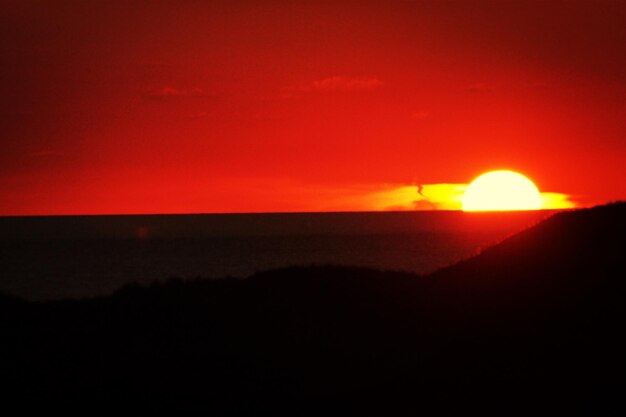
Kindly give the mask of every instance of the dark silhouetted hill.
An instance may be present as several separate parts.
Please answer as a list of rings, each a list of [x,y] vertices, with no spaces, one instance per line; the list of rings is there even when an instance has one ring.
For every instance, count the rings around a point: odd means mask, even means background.
[[[490,248],[479,255],[428,276],[341,267],[288,268],[256,274],[247,280],[171,281],[150,287],[126,286],[108,298],[30,304],[8,296],[0,297],[0,328],[3,340],[0,350],[0,374],[4,406],[86,412],[114,410],[196,412],[218,415],[262,414],[316,415],[342,413],[346,415],[620,415],[624,412],[625,346],[622,340],[625,312],[626,203],[561,213]]]

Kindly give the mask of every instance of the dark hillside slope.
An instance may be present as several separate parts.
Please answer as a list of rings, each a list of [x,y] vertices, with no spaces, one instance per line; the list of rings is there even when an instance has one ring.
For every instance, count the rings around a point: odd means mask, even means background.
[[[247,280],[171,282],[146,288],[127,286],[108,298],[31,304],[8,297],[0,299],[0,328],[5,338],[0,348],[0,377],[4,402],[36,407],[91,410],[129,408],[140,410],[206,411],[219,415],[233,415],[271,410],[275,413],[316,414],[340,410],[346,414],[397,415],[473,413],[499,415],[616,415],[626,411],[621,389],[625,380],[623,330],[625,297],[626,203],[561,213],[484,251],[478,256],[426,277],[365,269],[327,267],[293,268],[260,273]]]
[[[433,283],[433,292],[439,294],[437,307],[443,309],[455,308],[466,317],[481,316],[485,319],[498,320],[505,312],[507,319],[517,318],[527,320],[534,316],[541,318],[563,314],[570,314],[573,307],[578,314],[584,314],[584,322],[624,314],[626,290],[625,266],[626,256],[626,204],[615,204],[591,209],[561,213],[486,250],[478,256],[439,271],[428,277]]]
[[[476,357],[485,357],[502,369],[507,368],[533,392],[543,391],[543,397],[529,396],[525,402],[532,405],[533,399],[552,404],[566,414],[587,413],[591,414],[616,415],[625,408],[618,388],[626,384],[625,347],[620,329],[624,327],[626,315],[626,203],[617,203],[591,209],[561,213],[486,250],[478,256],[439,271],[428,277],[431,282],[429,292],[435,300],[432,311],[437,319],[445,317],[450,333],[465,340],[474,339],[478,349],[486,349]]]

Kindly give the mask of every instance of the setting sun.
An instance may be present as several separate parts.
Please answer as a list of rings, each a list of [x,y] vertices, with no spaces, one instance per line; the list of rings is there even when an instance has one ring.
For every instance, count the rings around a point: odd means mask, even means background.
[[[542,208],[542,201],[540,192],[533,182],[523,175],[512,171],[504,170],[487,172],[475,179],[468,187],[463,197],[462,204],[463,211],[502,211],[525,210],[537,210]]]

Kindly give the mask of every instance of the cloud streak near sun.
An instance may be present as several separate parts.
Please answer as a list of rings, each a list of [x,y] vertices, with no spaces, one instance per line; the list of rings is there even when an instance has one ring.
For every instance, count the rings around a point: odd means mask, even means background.
[[[256,179],[231,185],[225,185],[223,189],[233,188],[255,190],[252,194],[248,194],[249,198],[268,198],[290,211],[329,211],[333,212],[354,211],[393,211],[438,210],[461,210],[463,197],[468,184],[462,183],[409,184],[350,184],[338,185],[320,184],[308,184],[286,179],[268,179],[262,180]],[[565,194],[547,192],[541,194],[543,209],[562,209],[573,208],[577,206],[570,196]]]
[[[332,200],[332,204],[326,209],[340,211],[349,211],[364,210],[381,211],[438,210],[461,210],[463,197],[468,185],[464,183],[440,183],[436,184],[402,185],[355,186],[343,188],[338,194],[342,196]],[[568,194],[545,192],[540,194],[543,209],[561,209],[576,208],[576,204]]]

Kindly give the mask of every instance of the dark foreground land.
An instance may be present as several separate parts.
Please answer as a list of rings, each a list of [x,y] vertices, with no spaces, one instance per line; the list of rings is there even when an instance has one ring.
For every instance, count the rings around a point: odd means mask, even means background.
[[[128,286],[106,298],[31,304],[8,296],[0,296],[0,407],[74,410],[86,413],[109,411],[202,411],[205,415],[272,414],[307,415],[469,415],[622,415],[626,411],[624,322],[626,302],[626,204],[616,204],[592,209],[561,213],[484,251],[481,255],[428,276],[335,267],[294,268],[260,273],[247,280],[170,282],[147,288]]]

